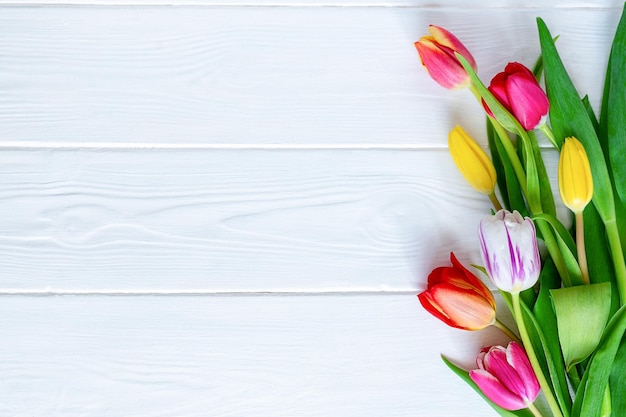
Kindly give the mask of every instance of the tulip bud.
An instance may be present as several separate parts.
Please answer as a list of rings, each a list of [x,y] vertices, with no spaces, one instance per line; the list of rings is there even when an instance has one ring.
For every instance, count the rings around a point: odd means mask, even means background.
[[[495,302],[491,291],[474,275],[457,260],[452,252],[450,258],[453,267],[439,267],[433,270],[428,278],[427,289],[418,295],[419,300],[423,307],[435,317],[452,327],[467,330],[478,330],[493,324],[496,318]]]
[[[512,213],[506,210],[500,210],[494,215],[487,216],[481,220],[479,227],[479,236],[482,257],[487,273],[498,288],[506,292],[515,293],[530,288],[537,282],[541,267],[541,263],[537,243],[535,226],[530,218],[523,218],[516,210]]]
[[[529,131],[534,129],[546,121],[549,109],[549,102],[546,95],[539,85],[532,72],[522,64],[514,62],[508,64],[503,72],[497,74],[492,80],[488,89],[503,106],[519,121],[523,128]],[[485,104],[485,108],[489,114],[493,115],[489,109]]]
[[[447,89],[458,89],[467,87],[472,83],[469,76],[455,55],[456,52],[463,56],[470,64],[476,72],[476,64],[474,59],[470,53],[460,41],[453,34],[438,26],[430,25],[429,28],[430,35],[422,36],[420,40],[414,43],[420,57],[422,64],[433,79],[442,86]]]
[[[590,163],[584,148],[580,141],[573,137],[567,137],[561,149],[558,171],[558,181],[561,198],[565,206],[575,213],[582,212],[588,203],[591,201],[593,193],[593,183],[591,175]]]
[[[448,144],[450,152],[458,168],[466,180],[473,188],[482,193],[488,195],[493,194],[496,182],[496,172],[493,164],[487,155],[471,137],[467,133],[467,132],[458,125],[449,133]]]
[[[487,397],[498,406],[511,411],[527,408],[537,398],[540,388],[537,378],[523,348],[515,342],[510,342],[506,349],[502,346],[485,347],[478,356],[476,361],[478,368],[469,372],[470,377]]]

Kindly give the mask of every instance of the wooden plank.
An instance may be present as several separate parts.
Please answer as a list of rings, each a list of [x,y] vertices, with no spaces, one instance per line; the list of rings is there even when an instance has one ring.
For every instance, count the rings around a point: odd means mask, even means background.
[[[330,291],[411,290],[422,285],[423,278],[435,266],[447,263],[451,249],[466,262],[479,262],[476,228],[480,218],[490,210],[488,200],[470,188],[456,169],[447,151],[291,151],[97,150],[7,150],[0,153],[0,287],[5,291],[17,290],[142,291]],[[551,171],[556,170],[552,154]]]
[[[458,122],[484,142],[482,111],[469,92],[445,92],[424,73],[412,43],[425,33],[429,22],[450,28],[465,42],[477,58],[482,76],[488,80],[509,61],[518,60],[531,66],[539,52],[534,18],[541,14],[559,38],[558,45],[580,91],[589,93],[597,108],[611,38],[619,15],[614,8],[534,9],[472,8],[314,7],[3,7],[0,14],[0,135],[3,146],[37,146],[60,143],[123,144],[158,144],[338,145],[398,145],[420,147],[445,147],[447,132]]]
[[[433,417],[491,415],[487,406],[459,379],[445,368],[439,357],[440,351],[469,368],[480,346],[506,342],[500,333],[492,331],[470,333],[448,328],[424,312],[413,295],[402,296],[266,297],[25,297],[5,296],[0,303],[0,327],[4,339],[0,347],[1,388],[0,414],[15,416],[88,416],[133,417],[184,416],[188,417],[307,416],[379,417],[383,415]]]
[[[0,0],[0,4],[11,5],[95,5],[118,6],[149,6],[153,5],[178,6],[245,6],[302,7],[338,6],[347,7],[392,7],[396,6],[420,8],[440,8],[489,9],[498,8],[509,9],[520,8],[525,9],[546,7],[545,1],[539,0],[505,0],[494,2],[487,0],[474,0],[470,2],[459,0],[441,0],[437,1],[421,0]],[[610,8],[621,9],[623,4],[615,0],[595,0],[591,6],[589,0],[551,0],[549,7],[554,8]]]

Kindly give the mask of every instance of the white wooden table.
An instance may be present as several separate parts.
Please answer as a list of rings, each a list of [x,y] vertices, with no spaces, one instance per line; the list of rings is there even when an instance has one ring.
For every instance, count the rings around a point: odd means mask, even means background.
[[[440,352],[469,368],[481,346],[506,341],[498,332],[469,333],[447,328],[422,310],[416,297],[432,268],[446,264],[451,250],[466,264],[479,262],[476,227],[490,203],[466,186],[446,150],[447,132],[458,122],[485,145],[483,117],[470,92],[441,90],[423,71],[413,45],[431,22],[448,28],[462,39],[477,59],[481,76],[487,81],[510,60],[532,65],[539,51],[534,17],[542,16],[558,39],[558,47],[577,86],[598,107],[610,42],[621,11],[622,1],[520,1],[412,0],[223,0],[18,1],[0,0],[0,416],[22,417],[87,416],[284,417],[483,416],[493,412],[440,362]],[[548,151],[548,169],[555,170],[555,157]]]

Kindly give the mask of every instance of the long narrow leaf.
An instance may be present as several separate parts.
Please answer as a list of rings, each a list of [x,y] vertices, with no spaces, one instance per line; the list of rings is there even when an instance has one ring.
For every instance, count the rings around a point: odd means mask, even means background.
[[[504,206],[510,211],[517,210],[525,217],[530,215],[525,202],[518,178],[517,177],[508,155],[501,142],[495,132],[491,121],[487,117],[487,129],[489,141],[489,147],[491,151],[493,161],[496,168],[498,185],[502,198]]]
[[[538,221],[543,221],[549,224],[555,232],[555,236],[562,255],[563,266],[568,272],[568,276],[563,278],[565,286],[578,285],[582,285],[582,274],[576,257],[577,251],[576,244],[571,235],[563,225],[555,216],[544,214],[533,216],[533,220]],[[565,282],[565,278],[570,281]]]
[[[456,53],[455,55],[469,75],[472,82],[472,86],[475,90],[489,107],[496,119],[505,129],[517,134],[522,138],[522,142],[525,159],[526,183],[527,192],[526,197],[529,206],[533,212],[541,212],[541,192],[539,178],[529,135],[516,118],[498,101],[482,82],[469,63],[462,55]]]
[[[573,136],[580,140],[584,147],[589,158],[594,186],[594,193],[593,200],[603,221],[615,219],[613,190],[602,150],[592,122],[589,118],[585,108],[559,56],[549,31],[542,19],[538,18],[537,20],[545,73],[546,88],[550,104],[550,121],[558,144],[562,142],[566,137]]]
[[[609,380],[612,404],[612,413],[611,417],[626,417],[626,395],[623,394],[626,393],[626,340],[623,338],[614,361]]]
[[[593,109],[590,103],[587,95],[585,95],[582,100],[583,105],[586,111],[588,116],[591,121],[599,140],[602,148],[602,143],[600,127],[599,122]],[[606,155],[604,148],[602,152]]]
[[[554,337],[549,341],[546,337],[539,322],[526,304],[521,303],[523,319],[527,329],[529,337],[543,373],[549,379],[552,384],[552,394],[556,397],[564,417],[569,417],[569,404],[571,404],[571,400],[564,377],[565,373],[562,356],[559,354],[553,354],[553,349],[549,347],[551,343],[558,342],[558,338]],[[511,309],[511,295],[507,293],[501,292],[504,299]],[[560,351],[560,347],[555,350]]]
[[[536,166],[540,192],[541,205],[543,213],[545,213],[556,216],[556,209],[550,181],[547,172],[540,149],[533,131],[527,133],[529,134],[530,144],[533,153],[534,161]]]
[[[577,392],[573,407],[572,417],[599,417],[604,399],[605,392],[613,365],[615,359],[626,329],[626,306],[622,306],[613,317],[605,329],[599,345],[595,353],[589,363]]]
[[[611,297],[611,316],[615,313],[619,307],[619,291],[618,293],[613,263],[610,257],[610,251],[606,237],[605,227],[594,205],[590,204],[585,208],[583,213],[584,219],[584,229],[587,258],[594,261],[588,263],[590,279],[591,283],[610,282],[612,286]]]
[[[557,380],[558,382],[554,384],[557,389],[556,397],[562,410],[570,410],[572,405],[572,401],[568,387],[564,363],[559,341],[558,334],[557,319],[552,304],[552,300],[550,294],[550,290],[560,288],[560,281],[557,271],[550,257],[544,264],[540,277],[540,288],[538,297],[533,309],[533,313],[540,328],[544,336],[545,349],[550,352],[550,356],[552,359],[554,371],[550,375],[552,380]]]
[[[608,90],[607,109],[611,109],[606,113],[607,141],[611,170],[617,194],[622,201],[626,200],[626,165],[624,161],[626,154],[626,120],[624,116],[626,112],[626,96],[624,88],[626,84],[626,10],[622,15],[612,45],[607,73],[609,86]]]
[[[533,417],[533,414],[528,409],[524,409],[516,411],[510,411],[502,408],[497,405],[487,398],[477,385],[473,381],[470,377],[468,372],[454,364],[442,355],[442,359],[447,366],[456,374],[462,379],[480,395],[489,405],[503,417]]]

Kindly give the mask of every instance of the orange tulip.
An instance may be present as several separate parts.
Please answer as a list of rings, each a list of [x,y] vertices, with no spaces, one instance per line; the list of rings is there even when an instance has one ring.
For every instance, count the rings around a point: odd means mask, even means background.
[[[495,323],[496,317],[496,308],[495,301],[491,292],[482,281],[464,267],[456,258],[452,252],[450,258],[453,267],[439,267],[433,270],[428,278],[427,289],[418,295],[419,300],[424,308],[434,316],[452,327],[467,330],[479,330]]]

